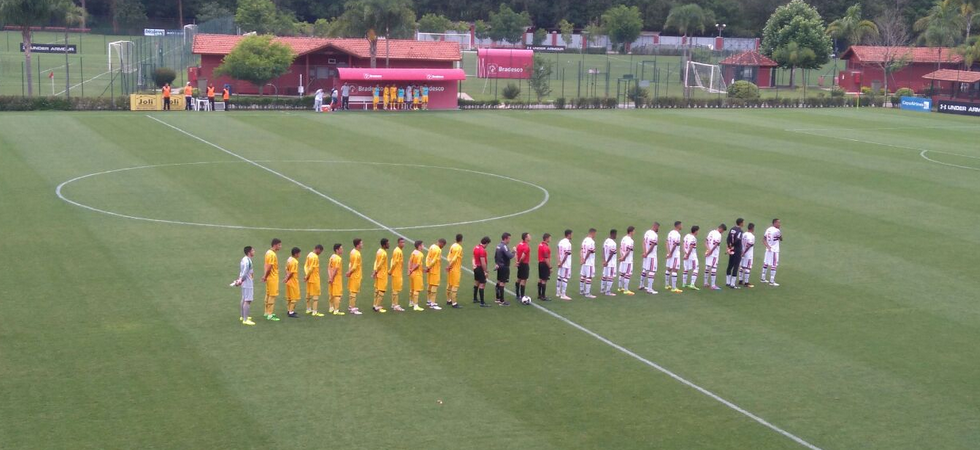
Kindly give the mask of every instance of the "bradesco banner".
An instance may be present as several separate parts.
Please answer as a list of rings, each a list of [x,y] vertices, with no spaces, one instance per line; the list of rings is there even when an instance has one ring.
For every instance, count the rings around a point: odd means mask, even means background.
[[[941,113],[976,116],[980,116],[980,104],[948,100],[939,100],[938,103],[937,111]]]
[[[908,97],[902,96],[900,106],[904,110],[908,110],[924,112],[931,112],[931,107],[932,103],[930,99],[926,98]]]
[[[458,105],[458,82],[466,79],[465,72],[461,69],[381,69],[359,68],[338,68],[339,79],[352,85],[352,101],[356,103],[360,100],[369,102],[375,86],[394,86],[403,88],[408,85],[417,86],[429,86],[429,109],[456,109]]]
[[[533,64],[533,51],[524,49],[481,49],[477,49],[478,55],[478,67],[477,74],[478,78],[530,79]]]

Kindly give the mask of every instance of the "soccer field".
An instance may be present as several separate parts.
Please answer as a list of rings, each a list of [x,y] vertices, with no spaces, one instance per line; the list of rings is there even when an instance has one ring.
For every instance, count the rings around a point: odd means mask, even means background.
[[[0,448],[20,448],[701,449],[975,449],[980,441],[980,310],[976,269],[980,263],[980,124],[973,118],[872,109],[521,111],[315,114],[311,112],[197,113],[0,113],[0,275]],[[497,244],[501,232],[554,235],[552,249],[565,228],[573,229],[575,251],[589,226],[599,229],[599,246],[610,228],[637,227],[637,240],[654,220],[663,224],[656,288],[662,288],[666,234],[674,220],[701,227],[701,246],[708,230],[741,216],[756,224],[759,238],[774,216],[782,219],[784,240],[777,289],[757,282],[763,254],[760,238],[752,289],[582,299],[573,280],[570,301],[476,309],[470,302],[472,276],[464,271],[460,310],[372,313],[370,268],[379,238],[402,235],[427,242],[463,233],[467,267],[471,248],[486,234]],[[344,263],[353,238],[364,238],[365,281],[359,300],[364,316],[287,319],[281,293],[278,324],[260,319],[263,287],[257,278],[252,328],[237,322],[239,290],[231,287],[244,244],[256,247],[256,279],[270,239],[282,238],[281,267],[291,248],[324,244],[323,273],[332,243],[344,243]]]

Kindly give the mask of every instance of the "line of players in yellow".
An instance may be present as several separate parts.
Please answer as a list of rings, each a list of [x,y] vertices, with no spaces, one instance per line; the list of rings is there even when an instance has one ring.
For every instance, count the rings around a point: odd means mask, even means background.
[[[428,109],[429,97],[429,87],[426,83],[420,86],[416,85],[399,86],[391,85],[383,86],[377,85],[372,89],[373,99],[373,110],[377,111],[380,103],[383,110],[389,111],[396,110],[424,110]]]
[[[357,316],[362,314],[357,306],[357,298],[362,286],[364,269],[361,251],[363,247],[362,238],[353,239],[353,248],[349,253],[347,271],[343,269],[342,255],[344,251],[342,244],[334,244],[327,268],[328,314],[341,316],[349,313]],[[435,298],[441,282],[443,249],[446,244],[446,239],[440,239],[426,250],[421,240],[416,241],[407,263],[409,285],[409,308],[415,311],[425,311],[419,304],[420,293],[425,290],[428,309],[441,310]],[[390,245],[389,239],[383,238],[376,254],[371,274],[374,284],[373,311],[380,313],[388,312],[381,303],[390,286],[392,311],[406,311],[399,305],[399,297],[404,285],[405,264],[404,249],[407,241],[399,237],[389,259],[388,252]],[[280,239],[273,239],[270,249],[265,254],[262,280],[266,286],[264,318],[271,321],[280,321],[274,312],[280,284],[278,256],[277,252],[283,247]],[[303,279],[306,289],[306,314],[316,317],[323,317],[318,304],[321,293],[320,256],[324,250],[323,245],[317,245],[306,257],[303,267]],[[449,306],[459,308],[457,299],[461,276],[463,252],[462,235],[456,235],[456,242],[450,246],[445,270],[447,274],[447,297]],[[294,318],[299,317],[295,307],[301,299],[299,265],[300,248],[293,247],[286,263],[286,276],[284,282],[286,289],[287,315]],[[341,310],[341,305],[345,278],[347,279],[348,301],[347,313]],[[250,317],[239,317],[246,325],[254,325]],[[243,296],[243,302],[250,302],[251,298]]]

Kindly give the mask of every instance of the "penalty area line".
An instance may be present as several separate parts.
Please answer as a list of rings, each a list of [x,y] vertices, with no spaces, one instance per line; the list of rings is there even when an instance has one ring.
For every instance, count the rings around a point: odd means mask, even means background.
[[[810,450],[822,450],[822,449],[752,413],[660,365],[655,363],[579,324],[557,313],[537,304],[532,303],[537,309],[581,331],[620,352],[648,366],[703,394],[729,408]],[[395,229],[386,225],[323,193],[297,180],[202,138],[150,115],[145,115],[150,119],[245,162],[297,185],[320,197],[325,199],[375,225],[412,243],[411,238]],[[472,274],[472,270],[465,266],[461,268]],[[512,290],[506,288],[507,293],[514,294]]]

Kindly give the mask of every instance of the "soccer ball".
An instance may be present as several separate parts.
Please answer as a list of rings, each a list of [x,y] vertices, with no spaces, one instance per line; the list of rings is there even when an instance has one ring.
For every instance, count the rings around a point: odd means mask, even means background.
[[[523,296],[521,299],[521,304],[526,305],[530,305],[531,303],[531,298],[528,296]]]

